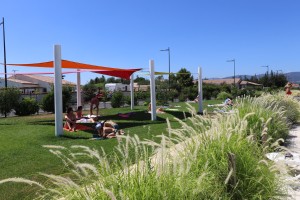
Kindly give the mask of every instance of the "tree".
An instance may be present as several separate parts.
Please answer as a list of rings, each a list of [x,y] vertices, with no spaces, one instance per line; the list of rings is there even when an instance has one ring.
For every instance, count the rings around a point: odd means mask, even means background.
[[[178,72],[176,76],[177,84],[177,90],[180,92],[182,88],[189,87],[193,85],[193,77],[190,72],[186,69],[185,68],[181,68]]]
[[[55,111],[54,98],[54,90],[52,87],[52,90],[46,95],[44,97],[42,101],[42,109],[45,111],[49,112],[53,112]],[[63,108],[63,112],[65,112],[70,103],[71,99],[72,88],[68,86],[63,86],[62,91]]]
[[[144,77],[140,77],[138,75],[136,79],[134,79],[134,82],[138,83],[140,85],[149,85],[150,83],[150,81],[145,79]]]
[[[1,114],[10,113],[17,105],[21,96],[21,95],[20,91],[16,88],[8,88],[0,90],[0,112]]]
[[[94,84],[89,84],[91,83],[84,85],[82,89],[83,91],[83,100],[86,102],[90,101],[95,95],[95,94],[98,90],[97,86]]]
[[[106,82],[109,83],[116,83],[116,81],[115,77],[111,77],[109,78],[108,78]]]
[[[105,83],[106,81],[105,76],[103,74],[99,80],[99,83]]]

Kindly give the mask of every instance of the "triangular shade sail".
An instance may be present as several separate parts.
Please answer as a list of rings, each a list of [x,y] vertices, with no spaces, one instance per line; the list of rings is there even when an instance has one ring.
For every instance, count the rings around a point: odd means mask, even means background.
[[[87,64],[70,61],[66,60],[62,60],[62,68],[81,69],[85,69],[90,70],[95,73],[104,74],[106,75],[118,77],[126,79],[130,79],[131,74],[137,71],[141,70],[141,68],[137,69],[123,69],[106,67]],[[19,66],[36,67],[53,68],[54,64],[54,62],[53,61],[50,61],[46,62],[37,63],[21,64],[8,64],[6,65],[15,66]]]

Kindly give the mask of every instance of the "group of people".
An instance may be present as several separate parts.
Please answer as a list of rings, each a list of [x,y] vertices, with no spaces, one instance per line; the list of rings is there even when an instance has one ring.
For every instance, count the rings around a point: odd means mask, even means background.
[[[79,106],[75,112],[74,111],[72,107],[68,107],[65,117],[65,122],[66,120],[64,127],[65,129],[71,132],[76,132],[76,124],[79,123],[96,123],[96,124],[95,128],[98,135],[103,138],[112,138],[116,137],[117,134],[122,135],[124,134],[124,131],[119,129],[119,128],[118,124],[112,121],[111,120],[107,121],[98,122],[99,110],[99,105],[100,101],[103,96],[101,89],[99,89],[98,93],[91,99],[90,104],[90,113],[89,117],[83,116],[83,107]],[[96,113],[95,117],[93,114],[93,110],[96,109]]]
[[[118,124],[112,121],[113,120],[98,122],[98,117],[90,118],[84,117],[82,113],[82,106],[79,106],[76,112],[73,111],[72,107],[69,107],[65,116],[65,120],[66,122],[64,126],[65,129],[71,132],[76,132],[76,124],[79,123],[96,123],[96,124],[95,128],[99,137],[106,138],[112,138],[116,137],[117,134],[122,135],[124,134],[124,131],[120,129],[119,128]]]

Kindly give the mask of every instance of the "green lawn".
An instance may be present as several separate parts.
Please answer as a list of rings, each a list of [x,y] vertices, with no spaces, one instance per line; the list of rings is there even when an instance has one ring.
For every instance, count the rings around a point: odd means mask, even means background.
[[[51,174],[63,174],[68,172],[61,161],[41,145],[61,145],[67,147],[74,145],[85,145],[97,149],[104,148],[106,152],[111,152],[117,144],[117,139],[97,140],[89,140],[92,136],[93,131],[81,131],[74,133],[64,132],[63,137],[55,137],[54,115],[51,114],[47,115],[41,115],[22,117],[0,118],[0,150],[1,154],[0,159],[0,179],[19,177],[27,178],[45,183],[43,177],[37,174],[40,172]],[[145,111],[148,108],[141,106],[137,107],[132,111],[128,108],[108,109],[103,109],[99,112],[104,116],[100,119],[110,119],[116,121],[119,125],[127,134],[132,135],[136,134],[142,139],[152,139],[159,140],[155,136],[166,133],[166,118],[169,118],[173,129],[180,126],[174,119],[174,117],[182,119],[189,116],[189,113],[183,114],[183,111],[187,111],[185,103],[175,103],[177,110],[168,111],[164,114],[157,114],[157,121],[151,121],[151,115]],[[33,195],[37,191],[37,187],[20,184],[9,183],[0,185],[0,199],[32,199]],[[124,119],[118,116],[117,113],[126,113],[128,112],[135,112],[130,118]],[[220,103],[220,101],[204,101],[204,109],[206,109],[208,104]],[[192,104],[197,110],[197,103]],[[213,111],[210,106],[208,111]],[[91,128],[94,125],[90,124]]]

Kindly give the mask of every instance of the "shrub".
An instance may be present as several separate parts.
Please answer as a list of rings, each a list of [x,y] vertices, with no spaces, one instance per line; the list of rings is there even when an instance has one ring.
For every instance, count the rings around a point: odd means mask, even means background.
[[[15,114],[21,116],[31,115],[37,113],[39,110],[39,106],[36,100],[35,99],[29,98],[28,97],[23,99],[22,99],[15,108]]]
[[[257,140],[261,140],[261,134],[265,129],[269,138],[272,138],[272,142],[280,138],[284,139],[287,137],[289,124],[285,115],[284,108],[279,106],[276,101],[269,99],[266,95],[258,98],[254,98],[248,97],[237,99],[237,110],[241,118],[247,116],[247,131],[248,135],[252,135],[256,136]]]
[[[1,114],[10,113],[16,106],[17,105],[21,95],[19,90],[15,88],[8,88],[0,90],[0,112]]]
[[[123,97],[124,99],[123,95],[124,96],[122,92],[120,91],[116,91],[118,92],[114,92],[111,99],[111,106],[114,108],[118,108],[122,106],[123,104]]]
[[[96,95],[94,94],[98,91],[98,87],[94,84],[88,84],[84,85],[82,89],[83,93],[83,100],[86,102],[88,102]]]
[[[53,112],[53,114],[55,110],[54,101],[54,93],[53,88],[48,94],[43,97],[41,105],[42,109],[47,112]],[[62,89],[62,94],[63,108],[63,112],[66,112],[67,107],[68,107],[71,100],[71,95],[72,89],[70,87],[64,86]]]
[[[232,95],[226,92],[221,92],[217,95],[217,99],[220,100],[226,100],[224,99],[228,98],[232,99]]]

